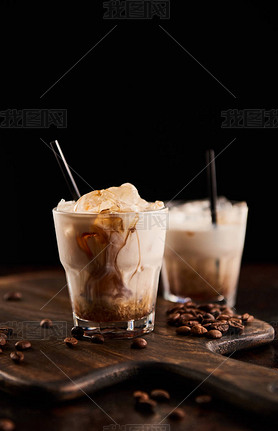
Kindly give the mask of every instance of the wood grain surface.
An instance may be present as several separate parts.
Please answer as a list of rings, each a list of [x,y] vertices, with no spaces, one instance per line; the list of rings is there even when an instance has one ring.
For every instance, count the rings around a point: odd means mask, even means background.
[[[278,382],[277,371],[228,358],[234,351],[268,343],[273,339],[274,333],[273,328],[265,322],[257,320],[245,328],[242,335],[235,337],[226,336],[219,340],[208,341],[206,338],[180,337],[175,334],[175,329],[166,325],[165,311],[170,304],[160,298],[158,302],[155,332],[146,336],[148,343],[147,349],[139,351],[130,348],[131,340],[107,340],[102,346],[82,341],[73,349],[68,348],[63,342],[64,337],[70,334],[72,323],[71,309],[68,297],[65,279],[62,273],[57,271],[47,271],[14,276],[3,277],[0,282],[1,323],[14,327],[14,337],[3,349],[0,360],[0,389],[17,396],[35,398],[39,396],[55,400],[67,400],[77,398],[142,374],[149,374],[153,372],[175,376],[186,382],[202,383],[203,387],[222,399],[251,411],[266,413],[275,415],[278,407]],[[25,352],[25,361],[19,365],[12,362],[8,354],[14,349],[14,343],[21,338],[32,340],[32,348]],[[21,301],[6,301],[2,300],[4,293],[19,290],[23,296]],[[38,324],[43,317],[54,320],[54,328],[42,331]]]

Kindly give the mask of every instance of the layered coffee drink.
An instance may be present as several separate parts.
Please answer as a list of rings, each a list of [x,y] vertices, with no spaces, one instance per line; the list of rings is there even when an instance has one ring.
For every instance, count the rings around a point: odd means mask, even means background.
[[[165,257],[165,264],[163,268],[163,275],[164,295],[167,300],[184,302],[189,298],[197,302],[211,302],[224,300],[230,306],[235,305],[237,286],[244,243],[248,209],[245,202],[234,203],[220,197],[217,201],[217,225],[212,224],[209,200],[196,201],[172,204],[169,214],[169,227],[166,238]]]
[[[71,299],[75,324],[92,331],[106,331],[116,335],[132,336],[151,331],[154,324],[154,315],[159,275],[163,257],[166,228],[167,210],[162,202],[158,201],[150,203],[140,198],[137,189],[132,185],[128,183],[118,187],[113,187],[103,190],[96,190],[83,196],[76,202],[66,202],[62,200],[53,211],[60,258],[65,270]]]

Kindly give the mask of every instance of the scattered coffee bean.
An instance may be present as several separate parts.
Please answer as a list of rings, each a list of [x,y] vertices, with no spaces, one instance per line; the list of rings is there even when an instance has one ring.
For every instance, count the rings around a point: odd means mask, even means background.
[[[147,344],[147,341],[145,339],[141,338],[135,338],[132,343],[131,346],[131,348],[139,349],[143,349],[146,348]]]
[[[99,334],[94,334],[96,335],[92,335],[91,338],[92,343],[99,344],[103,344],[105,340],[103,335]]]
[[[153,400],[148,398],[149,399],[140,398],[142,399],[138,399],[138,400],[136,403],[136,408],[141,411],[143,411],[147,413],[153,413],[153,411],[154,407],[158,404]]]
[[[24,354],[20,351],[15,351],[10,353],[10,357],[15,363],[19,363],[23,362],[24,358]]]
[[[1,418],[0,421],[0,431],[13,431],[15,429],[15,425],[13,421],[7,418]]]
[[[78,339],[82,339],[83,335],[84,335],[84,331],[82,327],[78,326],[74,326],[76,327],[72,327],[71,331],[71,335],[75,338]]]
[[[185,417],[185,413],[181,408],[177,408],[169,414],[169,418],[173,420],[181,420]]]
[[[195,336],[201,336],[205,334],[206,332],[207,334],[207,329],[204,327],[200,325],[196,325],[191,328],[191,334]]]
[[[170,395],[166,390],[160,389],[155,389],[153,390],[152,390],[150,395],[152,399],[155,399],[157,401],[166,401],[170,400]]]
[[[53,326],[53,324],[51,320],[49,319],[44,319],[40,322],[40,326],[43,328],[49,328]]]
[[[211,402],[212,401],[212,397],[209,395],[203,394],[205,395],[200,395],[195,398],[195,402],[197,402],[199,404],[206,404]]]
[[[8,338],[13,334],[13,329],[5,326],[4,327],[0,327],[0,335],[4,333]]]
[[[0,354],[4,352],[3,351],[0,347]]]
[[[3,299],[6,301],[18,301],[22,299],[22,294],[19,292],[8,292],[4,294]]]
[[[64,341],[68,347],[72,347],[76,345],[77,345],[78,341],[76,338],[72,337],[68,337],[64,339]]]
[[[3,335],[0,335],[0,346],[4,346],[5,345],[7,341],[7,336],[6,338],[5,334],[1,334]]]
[[[22,340],[15,343],[15,345],[16,349],[21,351],[26,350],[30,348],[31,348],[31,342],[27,340]]]
[[[138,401],[141,399],[142,400],[147,400],[149,399],[149,395],[146,392],[142,391],[136,391],[133,393],[133,397]]]
[[[176,329],[176,333],[179,335],[186,335],[190,334],[191,330],[192,329],[188,326],[181,326]]]

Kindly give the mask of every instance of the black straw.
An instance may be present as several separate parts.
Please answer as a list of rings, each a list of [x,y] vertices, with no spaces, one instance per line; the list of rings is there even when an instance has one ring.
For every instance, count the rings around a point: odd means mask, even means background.
[[[207,174],[208,182],[209,196],[210,202],[210,206],[212,222],[215,225],[217,225],[217,214],[216,212],[217,194],[216,171],[215,166],[215,157],[214,150],[211,149],[206,151]]]
[[[81,195],[73,177],[69,167],[67,163],[63,153],[57,140],[50,142],[51,147],[64,177],[72,196],[74,200],[77,200]],[[57,147],[59,154],[55,151]],[[63,163],[60,163],[62,159]]]

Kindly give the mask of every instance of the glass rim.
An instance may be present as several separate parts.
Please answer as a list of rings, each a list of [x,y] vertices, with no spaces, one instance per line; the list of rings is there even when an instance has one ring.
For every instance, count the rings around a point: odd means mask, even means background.
[[[165,201],[165,208],[171,209],[172,207],[180,205],[187,203],[202,202],[206,201],[209,202],[209,198],[204,198],[202,199],[193,199],[185,200],[179,199],[175,200]],[[247,208],[248,210],[248,205],[246,201],[244,200],[236,200],[232,199],[232,200],[227,199],[227,201],[233,205],[233,206],[237,204],[244,203],[245,203]],[[222,196],[220,196],[216,199],[218,200],[224,197]]]
[[[105,217],[116,216],[135,215],[139,214],[140,215],[154,214],[161,213],[167,213],[169,209],[169,208],[165,206],[156,210],[144,211],[135,211],[123,212],[103,213],[91,213],[93,212],[87,213],[72,212],[66,211],[58,211],[57,206],[52,209],[53,214],[58,214],[67,215],[75,217],[80,216],[87,217],[98,216]]]

